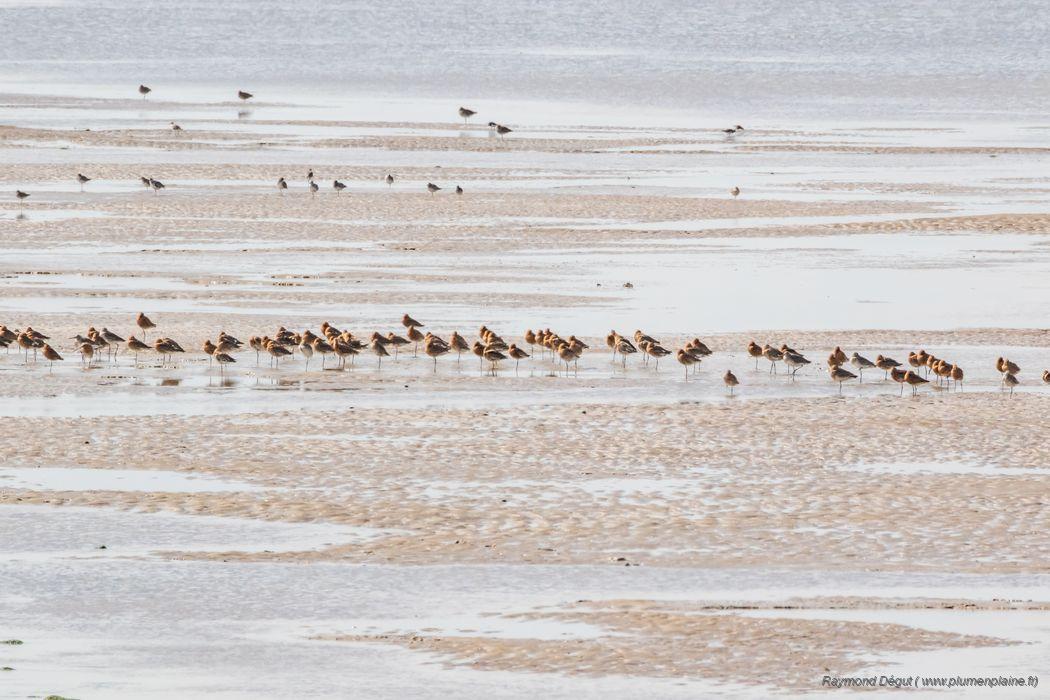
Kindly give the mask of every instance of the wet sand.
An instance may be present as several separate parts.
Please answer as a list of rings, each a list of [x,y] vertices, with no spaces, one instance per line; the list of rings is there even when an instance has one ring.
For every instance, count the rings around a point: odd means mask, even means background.
[[[0,350],[0,520],[17,533],[0,553],[0,611],[25,644],[0,652],[17,692],[120,697],[288,695],[315,678],[317,696],[338,697],[344,681],[376,697],[427,687],[429,694],[596,696],[615,688],[628,696],[822,694],[821,677],[863,674],[1038,674],[1046,668],[1050,459],[1039,436],[1048,434],[1050,392],[1038,379],[1050,360],[1044,313],[1050,248],[1046,181],[1030,176],[1047,156],[1029,133],[821,127],[758,129],[727,138],[715,128],[519,126],[505,141],[460,124],[267,118],[268,104],[240,120],[229,105],[3,96],[0,118],[0,184],[32,192],[25,205],[0,203],[0,324],[43,330],[66,359],[54,366]],[[359,334],[396,331],[406,311],[443,337],[456,329],[472,342],[482,322],[519,344],[525,328],[549,327],[592,344],[575,371],[541,354],[490,375],[472,354],[430,360],[407,349],[378,368],[368,351],[338,372],[292,357],[276,369],[246,349],[222,375],[198,348],[222,329],[241,338],[328,322]],[[963,387],[926,385],[915,398],[874,369],[839,392],[822,367],[834,346],[901,359],[920,346],[966,368]],[[150,353],[83,368],[69,338],[91,325],[128,335],[140,310],[190,352],[169,365]],[[628,335],[640,326],[674,348],[699,335],[715,353],[689,376],[676,362],[614,361],[603,342],[610,327]],[[793,378],[745,355],[748,340],[799,347],[814,363]],[[1023,366],[1018,391],[1003,393],[993,361],[1004,354]],[[101,675],[85,640],[118,649]],[[742,379],[737,395],[727,396],[720,376],[730,368]],[[323,190],[311,197],[303,179],[313,167]],[[160,194],[144,190],[140,174],[167,182]],[[110,602],[91,611],[89,591],[105,591]],[[156,647],[136,628],[167,630]],[[215,598],[195,609],[197,586]],[[282,196],[272,184],[281,175],[292,185]],[[76,171],[95,177],[80,193]]]

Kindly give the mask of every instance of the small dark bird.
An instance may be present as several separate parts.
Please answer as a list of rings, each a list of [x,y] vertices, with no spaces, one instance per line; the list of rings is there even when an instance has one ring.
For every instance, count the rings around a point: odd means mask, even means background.
[[[314,195],[318,192],[319,188],[319,187],[317,183],[311,180],[309,184],[309,187],[311,191],[311,194]]]
[[[723,129],[722,128],[722,132],[728,135],[732,135],[740,131],[744,131],[744,127],[740,125],[737,125],[734,127]]]
[[[164,184],[158,180],[150,178],[150,185],[155,192],[165,188]]]
[[[442,189],[442,188],[433,183],[428,182],[427,187],[428,191],[433,194]]]
[[[463,118],[465,125],[470,117],[475,115],[477,112],[474,110],[460,106],[458,112],[460,117]]]
[[[144,186],[145,188],[149,189],[151,186],[151,179],[145,176],[140,176],[140,181]]]
[[[80,185],[81,191],[83,191],[84,185],[92,179],[80,173],[78,173],[76,177],[77,180]]]
[[[495,128],[497,133],[499,134],[502,139],[505,135],[512,132],[512,129],[503,125],[497,124]]]
[[[455,191],[456,195],[462,195],[464,191],[462,187],[457,185]]]
[[[30,196],[29,193],[20,190],[16,190],[16,197],[21,205],[24,200]]]
[[[494,130],[496,129],[498,125],[496,122],[490,121],[487,125],[490,130]]]
[[[146,97],[152,90],[148,87],[142,84],[140,84],[138,88],[138,91],[143,97],[144,100]]]
[[[314,172],[312,168],[308,170],[308,172],[306,178],[308,181],[312,181],[314,178]]]
[[[253,94],[245,91],[237,91],[237,95],[241,100],[246,101],[250,99],[254,96]]]
[[[171,123],[171,127],[173,131],[178,132],[182,131],[183,130],[181,126],[176,123],[172,122]]]
[[[345,184],[337,180],[333,180],[333,188],[336,192],[340,192],[346,188]]]
[[[390,186],[394,183],[394,177],[392,174],[388,174],[385,179],[387,185]]]
[[[289,188],[285,179],[286,178],[280,177],[277,182],[277,187],[280,193],[283,195],[283,192]]]

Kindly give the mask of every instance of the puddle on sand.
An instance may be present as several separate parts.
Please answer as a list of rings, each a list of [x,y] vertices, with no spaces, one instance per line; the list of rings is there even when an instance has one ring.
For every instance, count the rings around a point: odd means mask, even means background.
[[[87,468],[25,467],[21,468],[0,469],[0,490],[11,489],[42,491],[127,491],[201,493],[260,491],[264,488],[250,484],[228,481],[211,476],[189,474],[181,472],[126,469],[93,469]]]
[[[190,552],[246,552],[315,550],[333,545],[366,541],[388,533],[374,528],[345,526],[317,523],[290,523],[170,513],[123,512],[104,508],[80,507],[57,507],[42,505],[0,505],[0,532],[20,533],[19,537],[0,538],[0,563],[8,561],[83,558],[147,557],[157,552],[171,551]]]

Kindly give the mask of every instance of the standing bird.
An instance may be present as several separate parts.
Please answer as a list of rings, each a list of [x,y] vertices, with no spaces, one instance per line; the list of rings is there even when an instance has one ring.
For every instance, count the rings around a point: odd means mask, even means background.
[[[19,202],[19,206],[22,207],[24,200],[31,195],[21,190],[16,190],[16,197]]]
[[[392,186],[395,180],[394,176],[391,174],[387,174],[385,180],[385,181],[388,186]]]
[[[964,372],[958,365],[952,364],[950,368],[949,378],[955,382],[957,389],[961,389],[962,382],[964,378]]]
[[[497,134],[499,135],[502,140],[506,134],[512,133],[512,129],[501,124],[497,124],[495,128]]]
[[[181,126],[174,122],[171,122],[171,127],[174,132],[180,132],[183,130]]]
[[[224,369],[226,364],[234,363],[237,361],[232,356],[226,353],[216,353],[214,357],[215,361],[219,364],[221,374],[224,373]]]
[[[838,382],[840,395],[841,395],[843,382],[856,378],[858,376],[840,366],[835,366],[830,368],[829,369],[829,374],[832,380]]]
[[[470,117],[474,116],[477,112],[474,110],[460,106],[458,110],[459,116],[463,119],[465,124],[467,123]]]
[[[404,314],[401,321],[402,325],[407,328],[411,328],[415,327],[418,328],[425,327],[424,325],[417,321],[407,314]]]
[[[428,190],[432,195],[438,191],[440,191],[442,188],[433,183],[428,182],[427,187]]]
[[[309,187],[312,195],[316,195],[319,189],[318,185],[315,181],[311,180],[309,183]]]
[[[735,200],[739,195],[741,191],[739,187],[738,186],[734,186],[730,191],[730,193]]]
[[[450,351],[450,347],[442,341],[436,338],[432,337],[424,345],[424,353],[434,359],[434,371],[436,374],[437,366],[437,359],[442,355],[446,354]]]
[[[676,353],[676,360],[685,367],[685,380],[688,381],[690,366],[695,365],[699,360],[695,356],[683,349],[678,349]]]
[[[283,195],[284,191],[288,189],[288,185],[284,177],[280,177],[278,180],[276,185],[279,191],[279,193]]]
[[[141,352],[148,351],[151,347],[136,338],[133,335],[128,338],[126,345],[128,351],[134,354],[136,365],[138,361],[138,354]]]
[[[735,376],[731,370],[727,370],[723,378],[724,383],[730,390],[731,395],[733,395],[735,387],[739,385],[739,379]]]
[[[455,189],[455,193],[458,195],[462,195],[464,192],[463,188],[461,186],[457,185]]]
[[[907,371],[904,376],[904,382],[912,387],[913,395],[917,393],[918,389],[922,384],[929,383],[929,381],[915,372]]]
[[[1042,375],[1042,381],[1045,383],[1050,384],[1050,370],[1044,370],[1043,374]]]
[[[863,380],[863,369],[870,368],[876,367],[875,363],[865,357],[861,356],[857,352],[853,352],[849,363],[858,368],[860,377],[861,384]]]
[[[165,186],[161,181],[150,178],[150,185],[155,193],[160,190],[165,188]]]
[[[513,343],[509,346],[508,353],[510,357],[515,360],[515,371],[517,371],[520,360],[525,359],[531,356]]]
[[[237,95],[242,101],[246,101],[250,99],[255,96],[253,94],[242,90],[237,91]]]
[[[906,379],[907,371],[894,367],[889,370],[889,375],[891,379],[901,385],[900,395],[903,396],[903,390]]]
[[[762,356],[771,362],[770,374],[776,374],[776,362],[783,360],[783,352],[767,344],[762,349]]]
[[[758,369],[759,360],[763,355],[763,348],[754,341],[753,340],[749,342],[747,348],[748,354],[755,359],[755,368]]]
[[[84,190],[84,185],[92,179],[92,178],[86,176],[79,172],[76,177],[77,182],[79,183],[81,192],[85,191]]]
[[[137,91],[141,94],[144,100],[148,94],[152,91],[152,89],[142,84],[140,84]]]
[[[784,363],[792,368],[792,379],[794,379],[798,370],[811,363],[809,360],[799,353],[795,352],[790,349],[782,350]]]
[[[53,366],[54,361],[63,361],[62,356],[49,345],[45,343],[42,349],[42,354],[49,362],[49,368]]]
[[[144,176],[140,176],[140,181],[147,190],[151,187],[151,178]]]
[[[333,188],[337,193],[340,192],[346,188],[345,184],[337,180],[333,180]]]
[[[1004,377],[1003,384],[1008,387],[1009,387],[1010,392],[1011,397],[1015,387],[1019,385],[1019,381],[1015,375],[1016,374],[1008,373]]]
[[[144,313],[140,312],[136,318],[136,323],[143,332],[144,339],[146,336],[148,330],[156,327],[156,324],[149,319]]]
[[[383,357],[388,357],[389,355],[385,343],[385,339],[378,337],[376,337],[374,333],[373,339],[370,344],[371,351],[378,357],[378,368],[381,369],[381,362]]]
[[[889,379],[889,372],[892,370],[901,366],[902,364],[891,358],[885,357],[881,354],[876,357],[875,365],[877,368],[882,369],[886,373],[885,378]]]

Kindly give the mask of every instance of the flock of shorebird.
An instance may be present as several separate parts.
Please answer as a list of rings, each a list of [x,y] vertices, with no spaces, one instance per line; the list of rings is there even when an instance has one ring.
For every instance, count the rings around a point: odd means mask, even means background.
[[[226,366],[237,362],[234,354],[246,346],[255,351],[257,365],[266,352],[271,368],[279,368],[281,360],[299,353],[308,372],[311,360],[319,356],[323,370],[332,355],[338,370],[364,351],[374,355],[381,370],[383,358],[395,356],[407,345],[433,359],[435,373],[439,357],[453,352],[459,358],[468,351],[479,358],[479,369],[483,371],[487,362],[493,376],[501,363],[513,360],[515,365],[539,352],[564,367],[566,374],[578,371],[579,359],[590,346],[574,335],[565,337],[549,329],[525,331],[522,338],[529,351],[516,343],[507,343],[499,334],[482,325],[473,344],[455,331],[446,339],[422,330],[425,326],[406,313],[401,320],[405,334],[373,332],[366,340],[324,321],[318,335],[308,329],[298,333],[280,326],[273,335],[251,336],[246,344],[222,330],[214,341],[206,339],[200,348],[224,373]],[[854,352],[849,356],[839,347],[835,347],[826,360],[829,378],[838,385],[840,395],[844,382],[856,379],[863,383],[863,370],[882,370],[886,379],[899,383],[901,396],[907,384],[914,394],[933,377],[948,388],[961,389],[965,375],[961,366],[920,350],[908,354],[909,369],[893,358],[877,355],[874,361]],[[148,333],[158,325],[141,312],[135,318],[143,340],[133,335],[125,338],[104,327],[100,330],[90,327],[85,334],[71,337],[85,367],[90,366],[104,353],[109,361],[114,361],[123,346],[138,361],[139,354],[152,351],[165,363],[186,350],[171,337],[158,337],[148,344]],[[658,340],[638,329],[631,339],[613,330],[604,339],[614,362],[626,367],[629,356],[641,353],[645,364],[651,360],[657,372],[662,358],[672,355],[684,369],[686,382],[713,351],[698,337],[671,351]],[[0,347],[16,346],[24,351],[27,365],[39,352],[51,367],[64,359],[48,342],[50,337],[28,326],[20,331],[0,324]],[[770,363],[769,374],[776,374],[778,362],[788,366],[793,382],[798,371],[812,362],[801,353],[783,343],[779,348],[750,341],[746,353],[755,359],[755,370],[763,359]],[[1000,356],[995,365],[1001,376],[1001,386],[1012,394],[1019,381],[1020,366]],[[722,376],[731,396],[741,381],[730,369]],[[1050,369],[1043,372],[1042,382],[1050,384]],[[844,367],[848,364],[857,369],[857,374]]]

